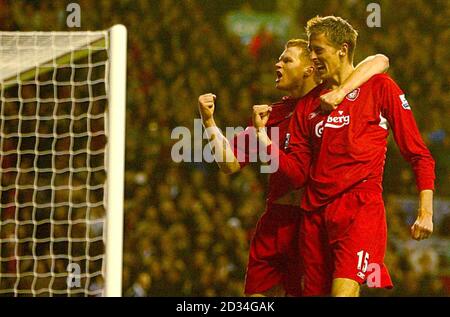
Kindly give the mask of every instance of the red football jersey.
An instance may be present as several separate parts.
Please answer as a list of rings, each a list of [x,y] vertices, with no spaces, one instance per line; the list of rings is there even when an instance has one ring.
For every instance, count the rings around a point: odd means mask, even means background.
[[[320,95],[327,92],[323,85],[319,85],[306,96],[300,100],[292,119],[290,129],[291,135],[288,153],[274,151],[275,147],[270,146],[273,155],[278,155],[280,170],[296,184],[295,178],[303,182],[305,171],[309,171],[309,180],[300,206],[306,210],[314,210],[328,203],[341,194],[352,189],[365,188],[382,192],[382,177],[386,155],[389,129],[393,131],[394,138],[404,158],[411,164],[416,177],[417,190],[434,189],[434,161],[419,132],[410,107],[404,94],[395,82],[386,73],[374,76],[359,88],[348,94],[342,103],[333,111],[326,115],[320,112]]]
[[[282,100],[271,105],[272,108],[267,125],[267,131],[270,137],[272,137],[273,128],[278,128],[278,138],[272,141],[283,151],[289,142],[290,134],[288,130],[291,117],[299,99],[285,96]],[[250,162],[256,162],[258,149],[256,145],[256,137],[253,130],[251,130],[252,126],[250,124],[244,131],[236,135],[231,143],[235,155],[238,159],[239,163],[243,167]],[[273,202],[293,190],[293,187],[279,169],[269,176],[267,202],[269,203]],[[299,185],[298,187],[304,186],[304,183]]]

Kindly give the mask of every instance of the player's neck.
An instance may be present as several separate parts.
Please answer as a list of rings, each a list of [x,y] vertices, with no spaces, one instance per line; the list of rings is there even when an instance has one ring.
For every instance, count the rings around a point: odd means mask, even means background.
[[[352,63],[346,63],[342,65],[342,66],[336,73],[335,75],[330,78],[326,80],[327,84],[327,88],[334,89],[340,86],[351,74],[354,70],[354,67]]]
[[[296,98],[301,98],[307,94],[317,85],[315,81],[314,80],[313,76],[310,76],[305,79],[304,80],[301,86],[300,86],[296,89],[292,91],[290,91],[290,96]]]

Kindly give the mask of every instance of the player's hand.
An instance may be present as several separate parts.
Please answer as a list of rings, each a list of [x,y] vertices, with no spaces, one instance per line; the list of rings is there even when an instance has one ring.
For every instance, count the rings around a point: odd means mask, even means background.
[[[209,94],[204,94],[200,96],[199,95],[198,103],[199,111],[203,122],[205,122],[212,119],[213,117],[214,112],[215,108],[215,103],[216,95],[215,95],[211,93],[207,93]]]
[[[253,125],[257,130],[265,127],[268,121],[270,115],[270,111],[272,111],[272,108],[268,105],[254,105],[253,108],[253,116],[252,114]]]
[[[419,211],[419,214],[414,224],[412,225],[411,230],[411,234],[412,238],[416,240],[420,240],[427,239],[432,234],[433,230],[433,226],[432,213],[428,212],[423,212]]]
[[[344,91],[339,88],[337,88],[327,93],[320,96],[321,104],[321,109],[325,112],[330,112],[336,109],[339,104],[343,101],[346,95]]]

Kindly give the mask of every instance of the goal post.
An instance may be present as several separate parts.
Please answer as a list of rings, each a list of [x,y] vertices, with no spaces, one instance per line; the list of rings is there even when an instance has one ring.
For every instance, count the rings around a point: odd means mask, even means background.
[[[125,111],[126,93],[126,52],[127,35],[126,28],[122,25],[117,25],[111,28],[110,44],[111,50],[110,60],[111,68],[110,66],[109,105],[109,127],[107,124],[107,131],[110,137],[114,142],[108,143],[108,172],[109,176],[107,180],[108,185],[107,200],[106,235],[106,269],[105,290],[106,296],[121,296],[122,292],[123,223],[123,205],[125,157],[125,123],[126,115]]]
[[[122,296],[123,203],[124,191],[126,64],[127,31],[123,25],[115,25],[110,30],[75,32],[0,32],[0,259],[0,296]]]

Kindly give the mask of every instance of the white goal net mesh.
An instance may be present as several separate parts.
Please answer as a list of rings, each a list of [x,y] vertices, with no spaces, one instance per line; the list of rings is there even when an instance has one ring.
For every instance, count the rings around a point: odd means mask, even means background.
[[[105,217],[107,139],[108,75],[109,54],[108,49],[108,31],[93,32],[0,32],[0,76],[1,94],[0,129],[0,296],[90,296],[103,295],[104,287]]]

